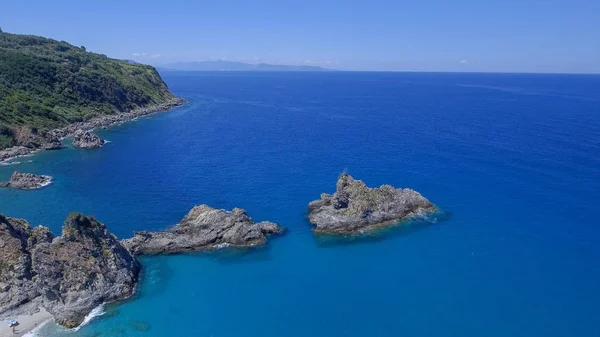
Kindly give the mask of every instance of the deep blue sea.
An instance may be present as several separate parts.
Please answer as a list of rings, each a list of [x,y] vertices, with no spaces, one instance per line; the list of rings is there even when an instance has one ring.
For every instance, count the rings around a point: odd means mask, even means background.
[[[173,92],[189,100],[185,107],[98,132],[111,142],[102,149],[90,151],[67,149],[19,159],[20,165],[0,167],[0,180],[17,170],[55,176],[54,184],[37,191],[0,190],[0,213],[48,226],[57,234],[70,210],[95,216],[119,237],[128,237],[136,230],[158,230],[175,224],[195,205],[204,203],[221,208],[244,207],[254,219],[276,221],[288,229],[286,236],[274,238],[263,249],[143,258],[144,272],[138,294],[131,300],[103,308],[106,313],[75,332],[46,326],[43,336],[202,336],[213,337],[450,336],[463,337],[600,336],[600,76],[580,75],[474,74],[333,72],[329,73],[164,73],[164,78]],[[305,207],[323,192],[333,192],[338,174],[344,170],[371,186],[386,184],[416,189],[445,211],[437,222],[409,224],[361,238],[341,240],[313,236]]]

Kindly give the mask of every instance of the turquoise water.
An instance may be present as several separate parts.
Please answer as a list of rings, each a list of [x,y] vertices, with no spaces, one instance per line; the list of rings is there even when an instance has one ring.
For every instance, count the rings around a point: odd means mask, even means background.
[[[106,313],[74,333],[48,326],[43,333],[48,336],[537,336],[598,336],[600,332],[600,232],[597,208],[600,197],[600,76],[487,74],[337,73],[166,73],[164,77],[172,90],[190,101],[183,108],[99,132],[112,143],[97,151],[62,150],[20,159],[21,165],[0,167],[0,179],[8,177],[13,169],[52,175],[56,180],[50,187],[35,191],[0,190],[0,213],[48,225],[56,234],[68,212],[76,210],[95,216],[120,237],[130,236],[134,230],[163,228],[177,223],[193,205],[205,203],[218,208],[244,207],[254,219],[276,221],[289,229],[285,236],[273,238],[264,249],[144,258],[143,280],[136,298],[105,308]],[[419,222],[356,240],[334,240],[312,236],[305,206],[323,192],[333,192],[337,175],[344,169],[370,185],[390,184],[417,189],[446,212],[437,222]]]

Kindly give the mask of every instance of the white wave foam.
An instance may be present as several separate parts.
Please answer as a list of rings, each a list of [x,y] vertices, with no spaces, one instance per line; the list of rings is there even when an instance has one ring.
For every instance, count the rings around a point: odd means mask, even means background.
[[[438,219],[436,215],[437,215],[437,212],[426,211],[422,209],[419,209],[418,211],[408,216],[407,219],[414,220],[420,220],[429,222],[433,223],[437,223]]]
[[[44,176],[42,177],[48,178],[48,181],[40,185],[40,188],[45,187],[51,184],[52,184],[53,180],[54,179],[50,176]]]
[[[41,323],[34,329],[30,331],[23,335],[23,337],[33,337],[40,336],[38,332],[42,328],[46,325],[54,320],[53,318],[49,318]]]
[[[231,244],[227,243],[220,243],[222,244],[218,244],[213,247],[216,249],[221,249],[226,248],[231,246]]]
[[[0,166],[4,166],[17,165],[22,163],[18,161],[15,161],[11,162],[0,162]]]
[[[104,304],[101,304],[95,308],[87,315],[85,317],[82,323],[77,327],[71,330],[73,331],[77,331],[82,327],[90,323],[92,320],[105,314],[104,308]]]

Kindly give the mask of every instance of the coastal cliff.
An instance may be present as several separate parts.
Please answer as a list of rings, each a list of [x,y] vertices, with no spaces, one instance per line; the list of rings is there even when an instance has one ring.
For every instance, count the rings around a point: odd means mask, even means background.
[[[60,237],[56,237],[45,227],[39,226],[32,229],[25,220],[0,216],[0,316],[31,312],[41,306],[54,316],[57,322],[67,327],[74,327],[80,324],[88,313],[100,304],[123,299],[132,295],[140,270],[139,263],[102,224],[93,218],[77,213],[71,213],[66,220]]]
[[[206,205],[195,206],[176,226],[164,231],[154,232],[136,232],[133,238],[121,241],[135,255],[144,254],[175,253],[191,251],[215,249],[221,246],[244,247],[257,246],[266,243],[268,235],[282,232],[282,228],[277,224],[270,222],[263,222],[255,223],[243,209],[235,208],[231,211],[216,209]]]
[[[78,129],[88,131],[96,127],[108,126],[154,112],[162,111],[181,104],[182,100],[171,93],[156,69],[151,66],[108,58],[104,55],[88,52],[84,46],[78,47],[65,42],[36,36],[12,34],[0,31],[0,160],[28,154],[36,151],[62,148],[60,139],[72,135]],[[75,124],[74,129],[68,127]]]
[[[339,176],[336,186],[336,192],[332,194],[322,194],[320,199],[309,203],[308,208],[310,212],[309,217],[310,222],[315,225],[314,232],[323,233],[357,233],[369,228],[381,227],[393,224],[420,212],[434,211],[436,207],[428,200],[419,193],[410,189],[395,188],[389,185],[384,185],[378,188],[369,188],[362,180],[356,180],[347,173],[343,173]]]

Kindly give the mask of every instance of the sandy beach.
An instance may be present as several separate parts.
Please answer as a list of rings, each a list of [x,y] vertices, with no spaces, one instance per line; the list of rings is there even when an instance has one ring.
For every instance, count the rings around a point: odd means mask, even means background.
[[[8,321],[10,320],[5,319],[0,322],[0,337],[16,337],[23,336],[41,325],[47,321],[51,320],[52,316],[48,312],[42,308],[40,308],[39,312],[31,315],[23,315],[10,318],[17,321],[18,321],[19,325],[15,328],[14,332],[9,326]]]

